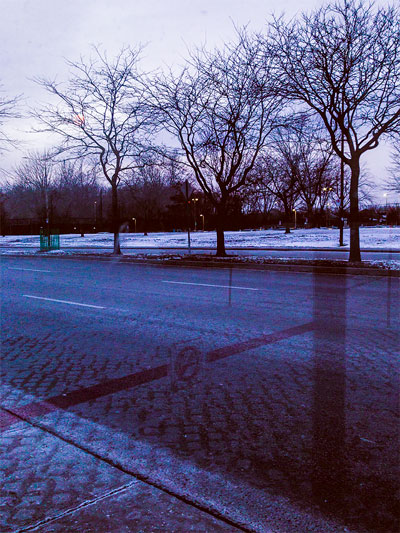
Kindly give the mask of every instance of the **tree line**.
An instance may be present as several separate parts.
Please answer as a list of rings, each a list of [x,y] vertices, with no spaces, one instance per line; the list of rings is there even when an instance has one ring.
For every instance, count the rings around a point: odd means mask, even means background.
[[[201,48],[192,51],[181,70],[148,74],[140,69],[141,48],[124,47],[115,58],[109,59],[105,52],[95,48],[91,59],[69,62],[72,77],[64,84],[41,78],[35,80],[49,92],[49,102],[33,112],[40,130],[56,134],[61,143],[39,159],[49,167],[63,160],[64,172],[58,173],[58,189],[68,183],[67,163],[93,167],[93,175],[108,183],[112,230],[114,234],[114,253],[120,254],[121,199],[130,192],[139,199],[158,174],[162,179],[156,188],[165,199],[168,195],[162,187],[180,188],[178,182],[189,179],[212,212],[217,234],[217,255],[225,255],[224,233],[227,215],[235,204],[268,211],[272,203],[284,211],[287,222],[301,202],[310,221],[335,199],[342,234],[345,213],[350,226],[350,261],[360,261],[360,202],[367,192],[361,169],[364,154],[376,148],[383,138],[393,139],[398,151],[400,131],[400,9],[393,6],[380,7],[362,0],[336,0],[291,20],[273,17],[262,34],[251,34],[244,29],[238,31],[236,40],[214,51]],[[176,183],[168,182],[168,167],[179,177]],[[44,192],[44,204],[49,210],[49,199]],[[17,183],[23,169],[16,170]],[[389,187],[399,186],[395,178]]]

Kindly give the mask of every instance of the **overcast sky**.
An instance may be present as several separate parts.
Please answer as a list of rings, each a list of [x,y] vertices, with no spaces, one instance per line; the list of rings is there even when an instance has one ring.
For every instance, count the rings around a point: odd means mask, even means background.
[[[125,44],[147,44],[142,63],[144,70],[150,70],[163,65],[175,65],[183,62],[187,49],[199,44],[204,44],[213,47],[233,38],[235,32],[234,25],[241,26],[248,24],[251,29],[261,30],[272,13],[294,16],[300,10],[308,10],[322,5],[320,0],[240,0],[0,0],[1,11],[0,28],[2,43],[0,81],[9,96],[23,94],[25,106],[32,106],[46,99],[46,93],[31,80],[35,77],[57,78],[60,82],[68,76],[64,58],[75,60],[81,55],[89,56],[91,44],[101,45],[112,56]],[[9,134],[26,142],[19,152],[14,150],[1,156],[0,167],[9,168],[20,161],[24,150],[41,147],[48,139],[42,139],[37,134],[27,133],[31,125],[31,119],[12,121],[8,128]],[[366,158],[371,173],[379,179],[386,176],[385,168],[388,164],[388,150],[380,147]]]

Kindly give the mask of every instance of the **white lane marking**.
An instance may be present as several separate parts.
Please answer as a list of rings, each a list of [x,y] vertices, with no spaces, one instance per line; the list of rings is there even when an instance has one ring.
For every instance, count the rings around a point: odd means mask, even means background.
[[[30,295],[22,295],[25,297],[33,299],[37,299],[42,300],[54,302],[80,306],[85,307],[100,309],[105,309],[105,307],[90,304],[86,304],[75,302],[49,298]]]
[[[228,288],[246,290],[258,291],[261,289],[255,288],[236,286],[223,285],[213,284],[198,283],[190,282],[182,282],[163,280],[161,281],[165,283],[176,284],[190,285],[201,286],[209,287]]]
[[[27,268],[9,267],[8,268],[8,269],[22,271],[42,272],[47,273],[51,273],[51,271],[49,270],[47,270],[33,269]]]

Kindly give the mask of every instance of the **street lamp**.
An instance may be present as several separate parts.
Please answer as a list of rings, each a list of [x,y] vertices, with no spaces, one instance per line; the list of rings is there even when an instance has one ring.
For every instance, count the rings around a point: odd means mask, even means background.
[[[328,203],[326,209],[326,225],[329,229],[329,213],[330,203]]]
[[[202,217],[202,230],[204,233],[204,215],[202,214],[200,214],[200,217]]]
[[[385,193],[383,195],[385,198],[385,209],[386,221],[386,225],[388,225],[387,219],[388,209],[388,195],[389,194]]]
[[[94,201],[94,226],[98,225],[97,224],[97,201]]]
[[[327,193],[326,196],[326,197],[327,203],[329,199],[329,193],[333,190],[332,187],[324,187],[322,190]],[[327,222],[326,223],[328,227],[328,212],[326,214],[326,218]],[[327,212],[328,210],[328,208],[327,206],[326,210]],[[322,214],[322,207],[321,209],[321,216]],[[326,205],[329,206],[329,203]]]
[[[196,208],[196,203],[197,203],[199,199],[197,198],[193,198],[192,201],[193,201],[194,209],[194,230],[196,233],[197,229],[197,225]]]
[[[136,218],[132,217],[132,221],[134,221],[134,233],[136,233]]]
[[[294,212],[294,218],[295,222],[294,225],[294,229],[298,228],[297,227],[297,213],[296,209],[291,210]]]

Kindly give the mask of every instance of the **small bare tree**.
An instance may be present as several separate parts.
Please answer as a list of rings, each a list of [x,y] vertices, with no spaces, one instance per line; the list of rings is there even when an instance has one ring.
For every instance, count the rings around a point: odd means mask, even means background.
[[[361,0],[336,0],[309,14],[303,14],[301,18],[288,22],[283,19],[275,19],[267,38],[263,37],[267,52],[267,62],[273,48],[277,62],[277,78],[280,83],[280,94],[291,100],[305,104],[321,118],[328,133],[333,150],[351,170],[350,199],[350,261],[361,261],[359,237],[359,195],[360,159],[364,153],[377,147],[382,137],[399,127],[400,119],[400,20],[399,9],[394,7],[383,7],[375,8],[374,3]]]
[[[50,151],[45,150],[41,152],[35,151],[29,153],[23,160],[21,164],[17,167],[13,173],[15,177],[13,181],[13,185],[23,191],[29,191],[38,193],[40,199],[37,208],[40,216],[45,222],[49,234],[50,223],[51,201],[51,194],[55,184],[54,161]]]
[[[64,161],[59,164],[55,170],[55,188],[57,193],[56,202],[56,209],[59,216],[64,219],[73,218],[84,218],[93,217],[93,221],[96,226],[97,218],[97,201],[100,190],[95,170],[90,162],[74,161]]]
[[[312,222],[314,210],[319,206],[321,210],[330,199],[326,191],[337,190],[337,179],[339,175],[336,171],[332,148],[328,147],[319,122],[315,120],[310,120],[303,116],[291,127],[286,130],[278,142],[277,149],[281,152],[288,164],[292,166],[297,174],[297,186],[300,197],[306,208],[308,220]]]
[[[399,143],[395,144],[393,152],[391,158],[391,165],[389,169],[391,175],[387,181],[386,180],[385,189],[386,191],[395,193],[400,194],[400,136],[399,139]]]
[[[12,98],[8,98],[0,93],[0,152],[4,151],[8,146],[12,146],[16,144],[16,141],[10,138],[3,129],[3,126],[6,121],[13,118],[17,118],[19,115],[17,108],[20,98],[19,96]],[[1,90],[1,84],[0,87]]]
[[[69,158],[96,157],[103,175],[110,185],[112,193],[112,218],[114,237],[114,254],[120,254],[118,188],[125,173],[138,165],[147,145],[148,122],[143,108],[142,89],[138,65],[141,49],[123,48],[112,61],[95,47],[95,58],[87,61],[81,58],[79,62],[67,62],[72,71],[72,77],[65,86],[42,78],[36,81],[58,100],[58,104],[48,104],[37,110],[34,115],[42,125],[39,131],[53,132],[59,135],[62,141],[59,152],[66,158],[69,152]]]
[[[270,195],[274,196],[278,206],[283,209],[285,215],[284,220],[286,233],[290,233],[290,223],[295,206],[299,196],[299,190],[297,184],[297,166],[292,164],[292,161],[288,161],[284,152],[269,147],[268,152],[261,155],[258,159],[250,178],[250,184],[255,188],[266,191]]]
[[[280,106],[279,98],[273,97],[269,81],[269,66],[256,60],[260,50],[250,45],[245,35],[241,35],[238,43],[210,53],[202,49],[192,55],[191,60],[179,75],[160,75],[149,83],[150,103],[152,109],[158,114],[160,126],[177,138],[185,164],[194,175],[201,189],[216,210],[217,256],[226,255],[224,237],[224,219],[229,198],[243,187],[268,136],[275,127]]]
[[[163,212],[169,200],[169,189],[166,177],[162,165],[154,163],[140,169],[132,171],[130,177],[126,179],[125,184],[130,196],[135,215],[141,218],[142,221],[144,234],[146,235],[152,222],[160,221]]]

